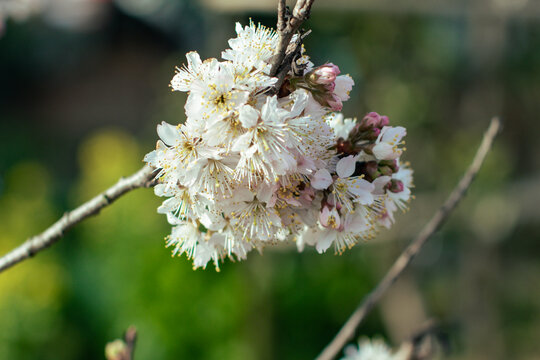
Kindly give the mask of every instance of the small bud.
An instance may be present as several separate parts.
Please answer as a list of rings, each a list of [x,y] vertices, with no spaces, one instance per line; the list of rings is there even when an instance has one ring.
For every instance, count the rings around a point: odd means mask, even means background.
[[[386,186],[386,188],[390,191],[394,193],[399,193],[403,191],[404,190],[404,186],[402,181],[394,179],[392,179]]]
[[[309,80],[315,84],[329,85],[331,84],[335,86],[334,82],[336,78],[340,73],[339,67],[331,63],[327,63],[314,69],[309,75]]]
[[[379,162],[379,166],[384,166],[388,167],[393,171],[391,172],[395,173],[399,171],[398,161],[396,160],[383,160]]]
[[[380,166],[379,169],[378,169],[381,174],[385,176],[391,176],[393,173],[392,169],[388,166]]]
[[[343,104],[341,99],[336,95],[332,93],[328,93],[328,94],[325,99],[328,105],[331,109],[333,111],[341,111],[343,107]]]
[[[362,119],[361,124],[362,129],[367,130],[373,128],[378,127],[380,122],[380,116],[378,113],[374,112],[370,112]]]
[[[376,161],[370,161],[366,163],[366,172],[369,177],[373,179],[377,178],[379,174],[378,173],[378,165]]]

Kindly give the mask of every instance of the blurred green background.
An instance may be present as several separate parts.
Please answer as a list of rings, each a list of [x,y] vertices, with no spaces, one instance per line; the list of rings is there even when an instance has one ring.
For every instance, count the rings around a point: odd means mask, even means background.
[[[194,271],[186,258],[172,258],[162,239],[171,231],[164,217],[155,213],[160,200],[148,189],[133,191],[100,214],[70,230],[62,241],[35,257],[0,275],[0,359],[101,359],[105,343],[116,338],[132,323],[140,332],[135,356],[139,359],[312,359],[331,339],[364,295],[377,283],[391,263],[442,202],[468,164],[492,115],[500,115],[506,126],[467,198],[360,328],[358,335],[379,335],[395,346],[415,332],[428,319],[435,319],[449,339],[451,359],[540,359],[540,141],[540,3],[536,0],[415,1],[317,0],[307,27],[313,30],[305,45],[315,64],[332,61],[357,81],[343,113],[352,118],[373,110],[390,116],[391,123],[408,127],[406,158],[415,169],[416,198],[392,230],[339,256],[315,254],[311,249],[300,255],[291,247],[267,249],[263,256],[254,253],[243,263],[226,262],[219,274],[212,269]],[[274,1],[162,0],[0,0],[0,253],[4,253],[45,228],[65,212],[142,166],[142,156],[154,148],[158,122],[182,123],[185,94],[171,93],[167,85],[187,51],[198,50],[203,58],[218,57],[234,33],[234,22],[247,23],[250,17],[272,27],[275,21]]]

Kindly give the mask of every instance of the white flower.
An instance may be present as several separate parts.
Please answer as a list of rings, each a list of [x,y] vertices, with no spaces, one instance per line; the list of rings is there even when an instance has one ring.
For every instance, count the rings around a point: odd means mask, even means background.
[[[402,144],[401,140],[406,134],[406,129],[400,126],[396,127],[384,126],[381,131],[377,139],[373,148],[373,153],[376,158],[380,160],[393,160],[398,158],[402,154],[403,150],[397,146]]]
[[[356,124],[356,121],[352,119],[344,119],[343,114],[339,113],[331,113],[326,119],[331,128],[333,129],[336,139],[342,138],[343,139],[348,139],[349,134]]]
[[[359,343],[358,347],[353,345],[347,346],[344,350],[345,356],[340,360],[407,360],[407,354],[403,351],[394,354],[391,349],[381,340],[376,340],[362,339]]]
[[[188,98],[185,107],[186,113],[189,118],[200,119],[209,121],[222,119],[248,101],[250,93],[242,88],[238,88],[236,81],[234,67],[231,63],[220,63],[214,62],[208,73],[203,77],[199,77],[193,80],[190,85]]]
[[[228,40],[231,48],[222,52],[222,58],[247,67],[253,67],[268,72],[270,68],[269,61],[277,49],[279,38],[277,34],[274,30],[258,24],[257,27],[251,20],[249,26],[242,27],[241,23],[236,23],[236,32],[239,37]]]
[[[320,253],[324,253],[333,243],[337,253],[342,253],[345,249],[353,247],[357,243],[359,239],[369,239],[373,237],[375,233],[375,229],[373,224],[373,220],[367,210],[360,210],[354,213],[348,213],[340,218],[335,208],[331,211],[326,211],[324,207],[320,219],[323,220],[327,217],[326,224],[331,225],[310,234],[314,237],[310,242],[315,244],[316,250]],[[320,225],[325,225],[322,220]]]
[[[336,166],[337,177],[332,177],[330,173],[327,169],[320,169],[314,175],[311,184],[315,189],[323,190],[328,188],[330,190],[329,199],[329,203],[335,206],[343,206],[349,211],[354,211],[354,206],[353,202],[365,205],[373,203],[374,199],[372,193],[375,188],[373,184],[364,179],[360,176],[353,176],[356,165],[356,157],[351,155],[344,158],[340,159]]]
[[[276,210],[272,208],[267,207],[265,202],[262,202],[255,193],[247,189],[240,189],[234,193],[231,201],[222,208],[226,216],[229,217],[234,230],[242,234],[242,240],[247,241],[261,241],[266,242],[274,240],[276,232],[281,226],[281,220]]]
[[[405,165],[398,165],[399,169],[397,173],[393,173],[391,179],[397,182],[402,191],[396,191],[400,189],[391,190],[387,191],[388,199],[393,202],[397,207],[403,211],[407,209],[407,205],[411,197],[411,190],[410,190],[413,186],[413,180],[412,175],[413,171]]]

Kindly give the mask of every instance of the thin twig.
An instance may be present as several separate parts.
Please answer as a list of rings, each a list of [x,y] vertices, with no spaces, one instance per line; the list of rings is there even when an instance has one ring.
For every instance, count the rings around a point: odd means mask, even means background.
[[[355,330],[383,295],[397,279],[402,273],[429,238],[437,231],[449,216],[459,202],[464,196],[481,167],[483,162],[491,147],[492,143],[500,128],[501,124],[499,118],[493,118],[487,130],[484,135],[483,139],[471,164],[462,178],[447,199],[410,245],[405,249],[372,292],[367,295],[352,314],[334,338],[327,346],[317,358],[317,360],[331,360],[338,354],[346,343],[354,336]]]
[[[135,189],[143,187],[149,187],[153,185],[154,169],[148,166],[144,167],[132,175],[126,178],[121,178],[117,183],[100,194],[71,211],[65,213],[61,218],[39,235],[30,238],[22,244],[0,258],[0,272],[1,272],[34,255],[50,246],[60,239],[68,229],[85,219],[100,212],[100,210],[108,206],[117,199],[128,192]]]
[[[283,66],[289,66],[291,65],[284,62],[289,52],[295,50],[296,46],[292,49],[288,50],[293,36],[299,29],[305,20],[309,17],[312,6],[315,0],[297,0],[295,7],[290,15],[287,14],[284,0],[278,0],[278,12],[277,31],[279,36],[278,49],[272,61],[272,66],[270,72],[270,77],[279,74],[278,78],[281,79],[287,74],[280,71]]]
[[[137,331],[135,327],[134,326],[130,326],[127,330],[124,337],[125,342],[127,346],[127,359],[125,360],[134,360],[134,354],[135,346],[137,338]]]

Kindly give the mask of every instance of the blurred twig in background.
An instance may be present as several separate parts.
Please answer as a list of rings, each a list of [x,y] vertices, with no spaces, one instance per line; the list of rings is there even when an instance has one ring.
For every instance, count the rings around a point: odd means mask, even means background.
[[[126,331],[124,336],[124,340],[119,339],[111,342],[106,345],[105,350],[105,355],[108,360],[134,360],[134,351],[137,338],[137,331],[134,326],[130,326]]]
[[[34,255],[55,243],[64,235],[64,232],[83,220],[89,217],[97,214],[104,208],[110,205],[117,199],[132,190],[143,187],[150,187],[153,185],[154,169],[145,165],[143,168],[127,178],[121,178],[117,183],[100,194],[71,211],[67,212],[56,222],[42,233],[31,238],[16,248],[0,258],[0,272],[1,272]]]
[[[414,241],[404,250],[372,292],[367,295],[340,330],[335,337],[319,356],[316,360],[329,360],[335,358],[344,346],[354,335],[356,329],[383,295],[398,278],[418,253],[429,238],[438,230],[447,219],[459,202],[464,196],[481,167],[501,126],[499,118],[493,118],[486,132],[474,158],[471,164],[460,181],[449,196],[445,202],[425,226]]]

